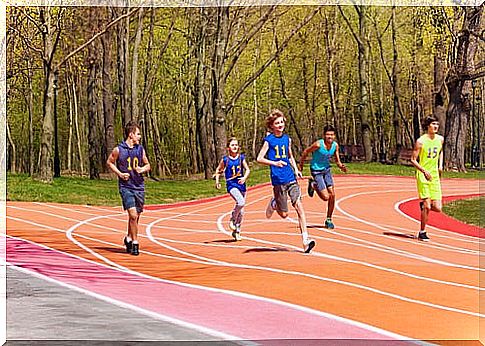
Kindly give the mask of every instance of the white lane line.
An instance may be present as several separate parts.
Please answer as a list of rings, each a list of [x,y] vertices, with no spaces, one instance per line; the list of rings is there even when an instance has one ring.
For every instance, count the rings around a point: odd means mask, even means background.
[[[412,217],[403,212],[399,208],[401,204],[414,200],[418,200],[417,199],[416,197],[411,197],[397,202],[394,204],[394,208],[396,212],[415,223],[420,224],[420,221],[415,219]],[[470,241],[474,243],[478,243],[480,240],[480,238],[467,235],[456,232],[449,232],[451,231],[441,229],[431,225],[427,225],[427,227],[452,235],[459,236],[466,238],[461,241],[463,241],[469,239],[470,239]],[[448,237],[437,234],[434,235],[434,236],[446,238],[448,238]],[[462,194],[452,195],[446,195],[448,196],[452,196],[463,195],[463,192]],[[452,238],[455,239],[457,238]]]
[[[225,340],[242,340],[241,338],[188,322],[141,308],[132,304],[126,303],[107,296],[84,289],[47,276],[39,273],[7,262],[7,265],[11,268],[35,277],[58,285],[86,295],[106,302],[122,308],[128,309],[138,313],[161,321],[170,323],[208,335]],[[169,340],[173,342],[177,340]]]
[[[352,194],[337,200],[335,204],[335,208],[345,215],[352,218],[357,221],[376,228],[386,231],[396,231],[391,228],[384,227],[376,223],[362,219],[347,212],[340,207],[340,203],[345,200],[352,198],[359,195],[366,194],[375,193],[371,191],[367,191],[367,192]],[[429,262],[467,269],[481,271],[485,271],[485,269],[456,264],[426,257]],[[420,245],[445,251],[457,251],[451,248],[442,248],[445,247],[450,247],[445,244],[440,244],[440,246],[429,244],[420,244]],[[386,193],[399,192],[403,192],[400,190],[393,190],[389,191],[386,191]],[[394,239],[397,241],[403,241],[407,242],[409,241],[398,239]]]
[[[317,310],[294,304],[270,298],[263,297],[241,292],[203,286],[174,281],[150,276],[127,268],[122,272],[128,272],[134,275],[145,278],[165,283],[212,292],[226,294],[233,296],[238,297],[275,304],[296,310],[315,315],[330,319],[370,331],[381,334],[385,337],[387,337],[398,340],[412,340],[410,338],[375,327],[367,324]],[[79,256],[57,250],[44,245],[20,238],[8,236],[8,237],[25,241],[38,246],[54,251],[97,265],[106,267],[115,270],[120,270],[106,265],[105,264],[92,261]],[[213,263],[209,265],[217,265]]]

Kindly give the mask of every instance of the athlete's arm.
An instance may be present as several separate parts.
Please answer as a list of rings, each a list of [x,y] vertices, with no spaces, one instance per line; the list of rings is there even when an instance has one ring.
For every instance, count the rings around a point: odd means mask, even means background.
[[[431,174],[422,167],[417,160],[419,156],[420,152],[422,148],[422,143],[418,140],[417,140],[414,147],[412,155],[411,160],[410,160],[413,165],[418,171],[422,172],[427,180],[430,181],[432,180]]]
[[[136,172],[140,174],[147,172],[151,170],[151,166],[149,162],[144,149],[143,150],[143,154],[142,158],[143,166],[139,166],[135,167]]]
[[[244,172],[245,172],[244,176],[239,179],[238,182],[240,184],[244,184],[246,181],[250,173],[249,165],[248,164],[245,158],[244,159],[242,162],[242,166],[244,167]]]
[[[217,168],[216,169],[215,174],[214,172],[213,178],[215,178],[215,185],[216,189],[220,189],[221,187],[221,185],[219,179],[220,175],[224,170],[224,163],[223,159],[221,159]]]
[[[109,168],[122,179],[124,180],[128,180],[130,178],[130,174],[128,173],[122,173],[118,168],[116,165],[116,161],[117,161],[119,155],[119,151],[118,147],[115,147],[112,151],[110,155],[107,160],[107,164],[108,168]]]
[[[288,151],[289,159],[291,166],[292,166],[296,176],[302,178],[302,174],[300,170],[299,170],[295,160],[292,154],[291,143],[291,137],[289,140],[289,146]]]
[[[304,162],[306,158],[308,155],[309,154],[319,149],[320,147],[320,141],[315,141],[311,146],[306,148],[302,153],[299,163],[299,170],[301,171],[303,170]]]
[[[347,172],[347,169],[345,165],[341,162],[339,154],[339,146],[340,145],[336,144],[336,149],[334,154],[335,160],[336,158],[336,163],[340,170],[344,172]]]
[[[441,175],[443,171],[443,151],[441,148],[440,152],[439,161],[438,171],[439,169],[439,174],[441,177]],[[444,138],[442,136],[441,140],[442,144],[442,148],[444,143]]]
[[[287,163],[284,161],[274,161],[270,160],[265,157],[269,149],[268,141],[264,141],[263,145],[259,153],[258,152],[257,161],[258,163],[270,166],[274,166],[281,167],[285,166]]]

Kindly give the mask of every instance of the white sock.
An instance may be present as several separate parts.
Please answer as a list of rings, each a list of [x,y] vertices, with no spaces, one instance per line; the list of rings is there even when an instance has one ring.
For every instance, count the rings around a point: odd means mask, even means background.
[[[134,243],[132,244],[138,244],[138,241],[136,240],[132,242]]]
[[[305,245],[308,241],[308,234],[309,233],[306,232],[302,233],[303,244],[304,243]]]
[[[127,243],[128,242],[132,242],[132,238],[130,236],[126,236]]]

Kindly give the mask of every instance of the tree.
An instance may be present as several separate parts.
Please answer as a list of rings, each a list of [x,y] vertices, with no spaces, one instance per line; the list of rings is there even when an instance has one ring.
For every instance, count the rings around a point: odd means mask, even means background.
[[[471,81],[477,78],[485,76],[485,72],[482,67],[481,71],[475,70],[475,56],[480,38],[482,34],[481,21],[483,10],[483,5],[476,7],[465,7],[461,9],[456,9],[461,15],[455,17],[455,21],[462,21],[461,28],[456,34],[452,49],[453,54],[451,64],[448,72],[446,76],[446,85],[448,92],[449,102],[446,114],[445,145],[444,150],[445,168],[453,170],[466,171],[465,166],[465,144],[471,108]]]

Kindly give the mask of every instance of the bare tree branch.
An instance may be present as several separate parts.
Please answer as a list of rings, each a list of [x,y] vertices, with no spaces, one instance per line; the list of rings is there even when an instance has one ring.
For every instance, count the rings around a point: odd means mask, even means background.
[[[234,106],[239,97],[240,97],[246,88],[263,73],[266,68],[281,54],[289,43],[293,36],[301,30],[305,25],[309,23],[314,16],[319,12],[323,5],[321,5],[308,15],[293,29],[288,37],[283,41],[281,45],[271,57],[250,77],[246,81],[238,90],[234,95],[226,106],[226,111],[229,112]]]
[[[139,8],[135,8],[126,14],[121,16],[117,18],[106,26],[103,30],[94,35],[93,37],[73,51],[66,56],[60,63],[56,65],[55,70],[59,69],[62,65],[66,63],[70,58],[82,50],[90,44],[95,40],[105,33],[114,25],[123,19],[127,17],[129,17],[139,10]]]

